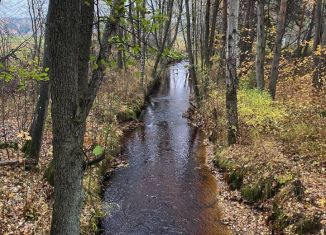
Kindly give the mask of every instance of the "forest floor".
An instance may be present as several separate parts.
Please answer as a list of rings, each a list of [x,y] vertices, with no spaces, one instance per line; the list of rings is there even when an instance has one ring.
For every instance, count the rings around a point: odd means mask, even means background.
[[[2,104],[5,109],[1,116],[2,120],[0,142],[11,141],[18,144],[18,149],[6,148],[0,150],[0,162],[13,161],[17,163],[6,166],[0,166],[0,234],[6,235],[13,234],[48,234],[50,230],[53,199],[53,187],[49,184],[48,173],[49,165],[52,159],[52,148],[51,117],[47,118],[38,168],[29,172],[24,170],[25,155],[19,150],[28,138],[28,124],[34,108],[30,108],[30,113],[24,112],[13,103],[8,100]],[[121,138],[124,131],[137,124],[137,120],[144,102],[144,93],[140,85],[138,76],[133,76],[133,72],[122,72],[116,71],[110,73],[110,81],[103,84],[87,121],[87,131],[85,137],[85,152],[90,159],[94,158],[94,147],[99,146],[104,147],[107,156],[106,160],[97,165],[87,169],[84,178],[85,202],[81,218],[81,224],[82,234],[94,234],[98,227],[98,221],[105,213],[101,200],[101,187],[102,177],[110,167],[117,167],[122,163],[113,157],[119,152]],[[21,120],[26,121],[25,130],[21,124]]]
[[[213,161],[215,156],[214,153],[214,146],[206,138],[206,147],[208,155],[207,163],[215,177],[217,182],[218,188],[218,193],[217,198],[219,202],[220,207],[222,211],[222,217],[221,222],[229,227],[233,234],[267,235],[271,234],[270,229],[266,223],[266,215],[257,211],[252,209],[250,206],[243,203],[239,200],[241,197],[240,192],[231,190],[229,186],[225,180],[223,172],[220,171],[214,166]]]
[[[278,88],[277,101],[272,101],[267,93],[262,93],[252,88],[253,74],[249,71],[247,75],[241,78],[238,97],[239,127],[239,135],[238,144],[230,147],[226,147],[226,127],[224,91],[211,86],[209,95],[198,105],[198,109],[192,110],[191,114],[194,125],[201,126],[205,131],[208,137],[214,144],[212,165],[219,181],[222,177],[228,185],[221,193],[221,200],[225,206],[226,223],[233,227],[236,234],[268,234],[264,227],[269,229],[269,233],[280,234],[324,234],[326,230],[326,101],[326,89],[318,91],[311,86],[311,70],[303,68],[314,68],[306,64],[310,61],[290,61],[282,60]]]

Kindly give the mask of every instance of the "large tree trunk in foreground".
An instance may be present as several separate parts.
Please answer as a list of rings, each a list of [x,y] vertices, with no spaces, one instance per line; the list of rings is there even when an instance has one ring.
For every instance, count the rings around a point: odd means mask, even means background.
[[[238,51],[237,47],[238,43],[238,28],[239,6],[239,0],[228,0],[227,6],[228,12],[227,25],[226,44],[227,42],[226,51],[226,105],[228,125],[228,144],[230,145],[235,144],[237,140],[238,122],[237,99],[238,76],[237,75],[237,61]]]
[[[93,5],[80,0],[73,0],[69,1],[59,0],[51,0],[49,6],[49,54],[51,59],[49,76],[50,77],[52,104],[53,148],[54,174],[54,201],[51,230],[51,234],[55,235],[59,234],[80,235],[80,212],[82,205],[82,178],[85,167],[90,163],[85,162],[83,151],[83,141],[86,119],[94,102],[97,93],[104,78],[104,74],[106,67],[103,61],[107,61],[112,45],[111,37],[117,33],[119,21],[124,11],[124,1],[120,0],[113,1],[111,15],[106,23],[101,42],[100,43],[100,50],[96,60],[97,68],[93,72],[91,79],[87,84],[88,65],[89,51],[87,47],[90,45],[91,24]],[[85,45],[84,51],[79,50]],[[83,26],[85,31],[81,32]]]
[[[287,5],[287,0],[281,0],[280,10],[278,18],[278,22],[276,39],[274,47],[274,54],[272,63],[272,67],[270,80],[269,87],[269,91],[272,98],[275,99],[277,82],[279,74],[279,63],[281,55],[282,41],[285,28],[285,24]]]
[[[264,17],[265,19],[264,10],[264,1],[266,0],[258,0],[257,3],[257,35],[256,64],[256,77],[257,87],[260,91],[264,89],[264,72],[265,52],[265,28]]]
[[[76,114],[78,107],[78,62],[79,58],[78,53],[78,45],[81,15],[80,8],[81,4],[81,0],[73,0],[69,1],[61,0],[51,0],[49,4],[49,23],[48,27],[49,39],[49,52],[51,60],[49,73],[50,77],[52,105],[53,137],[54,183],[54,200],[51,230],[51,235],[66,234],[76,235],[80,233],[80,213],[83,199],[82,192],[83,160],[82,145],[83,133],[80,133],[80,123],[76,118]]]

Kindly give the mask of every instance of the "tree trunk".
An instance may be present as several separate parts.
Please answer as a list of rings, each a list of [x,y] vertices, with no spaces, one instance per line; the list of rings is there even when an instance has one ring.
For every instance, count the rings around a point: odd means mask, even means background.
[[[316,51],[317,48],[321,38],[322,20],[322,9],[323,3],[322,5],[322,0],[316,0],[315,18],[315,25],[314,40],[312,50],[312,52]]]
[[[30,170],[34,168],[38,165],[40,152],[42,144],[44,128],[45,123],[47,114],[49,98],[49,81],[41,81],[39,85],[39,95],[30,131],[31,140],[26,141],[24,145],[22,150],[25,154],[26,158],[27,158],[25,166],[25,170]],[[43,65],[44,65],[48,62],[45,62],[45,56],[44,58]]]
[[[144,28],[143,27],[141,34],[142,35],[141,40],[141,58],[140,62],[141,66],[141,83],[143,90],[144,88],[145,70],[146,60],[146,32]],[[142,3],[143,10],[141,14],[142,21],[146,19],[146,0],[143,0],[143,5]]]
[[[284,32],[285,28],[285,24],[287,5],[287,0],[281,0],[280,10],[278,18],[278,22],[276,39],[274,47],[274,54],[272,64],[271,76],[269,86],[269,91],[272,98],[275,99],[277,82],[279,73],[279,63],[281,54],[282,42]]]
[[[42,144],[43,135],[45,122],[47,114],[49,98],[49,81],[41,81],[39,85],[39,94],[38,101],[36,105],[35,112],[32,123],[30,131],[31,140],[26,142],[23,147],[23,151],[28,159],[27,160],[25,166],[25,170],[30,170],[37,166],[39,161],[39,157]],[[47,31],[46,29],[45,36],[44,45],[43,66],[43,70],[49,67],[49,59],[48,42],[49,40]]]
[[[305,41],[306,41],[303,53],[303,56],[307,56],[308,55],[309,43],[310,39],[311,41],[312,35],[314,24],[314,19],[316,4],[314,4],[313,7],[311,18],[308,28],[307,35],[306,33]]]
[[[212,22],[210,35],[209,42],[209,48],[208,53],[209,61],[209,69],[212,65],[212,62],[210,60],[213,55],[214,55],[215,51],[214,45],[215,39],[216,26],[217,22],[217,17],[219,9],[219,6],[220,0],[215,0],[213,7],[214,7],[213,11]]]
[[[192,0],[191,3],[192,8],[191,9],[191,26],[190,30],[192,45],[193,48],[192,48],[194,60],[194,65],[197,64],[198,64],[199,58],[198,52],[199,50],[199,45],[198,32],[200,27],[198,26],[197,13],[197,2],[196,0]],[[190,5],[189,3],[189,7],[190,9]],[[190,16],[190,11],[189,14]]]
[[[195,67],[193,52],[192,46],[191,31],[191,22],[190,15],[189,0],[185,0],[186,14],[186,26],[187,50],[189,51],[187,51],[189,59],[189,70],[190,76],[193,81],[194,88],[195,94],[198,98],[199,93],[197,85],[197,79]]]
[[[304,24],[305,16],[307,5],[306,1],[305,3],[304,1],[302,10],[301,15],[301,17],[299,25],[298,35],[297,40],[297,46],[296,53],[297,57],[300,57],[301,55],[302,47],[301,40],[301,36]]]
[[[240,32],[239,47],[239,65],[241,65],[249,60],[248,59],[248,58],[252,49],[253,40],[254,36],[254,30],[250,30],[254,27],[253,24],[253,20],[252,20],[254,13],[254,3],[250,0],[246,2],[246,13],[243,13],[245,17],[245,21],[242,32]],[[241,73],[239,76],[241,77]]]
[[[158,51],[155,62],[152,74],[153,79],[157,79],[158,73],[158,67],[160,62],[166,45],[168,40],[171,23],[173,14],[173,10],[174,0],[169,0],[167,7],[169,13],[167,22],[166,23],[164,29],[163,35],[162,42],[160,45],[159,51]]]
[[[87,92],[88,85],[89,71],[89,60],[91,48],[92,40],[93,25],[94,17],[94,0],[87,0],[87,4],[85,1],[82,1],[81,12],[81,21],[79,33],[79,49],[78,72],[78,88],[79,100],[82,100],[85,96]]]
[[[51,0],[49,4],[49,23],[48,27],[49,39],[49,54],[51,59],[49,68],[49,72],[51,87],[52,109],[53,145],[54,176],[54,200],[51,231],[52,235],[62,234],[76,235],[80,234],[80,213],[83,199],[82,192],[83,161],[84,162],[82,149],[83,133],[80,133],[81,123],[75,120],[78,107],[78,63],[79,59],[78,54],[79,40],[81,13],[80,8],[82,0],[73,0],[69,1],[61,0]]]
[[[265,19],[264,8],[264,0],[258,0],[257,3],[257,33],[256,64],[256,77],[257,87],[260,91],[264,89],[264,72],[265,52]]]
[[[205,19],[205,23],[204,40],[204,62],[206,67],[208,67],[210,58],[209,57],[209,52],[210,48],[209,47],[209,43],[210,25],[210,14],[211,2],[210,0],[206,0],[206,4]]]
[[[121,48],[121,44],[123,41],[123,30],[120,26],[119,28],[118,31],[119,45],[118,43],[117,54],[117,66],[119,69],[123,69],[124,64],[123,59],[123,48]]]
[[[227,24],[227,29],[226,40],[227,44],[226,49],[226,105],[228,125],[228,144],[230,145],[235,144],[237,140],[238,122],[237,99],[237,89],[238,85],[237,68],[237,61],[238,51],[237,47],[238,43],[238,28],[239,6],[239,0],[228,0],[227,7],[228,11]]]
[[[227,6],[228,2],[227,0],[223,0],[223,4],[222,21],[222,46],[220,50],[220,63],[219,67],[220,67],[218,76],[217,83],[224,81],[224,80],[226,77],[226,69],[225,71],[226,63],[226,43],[227,25]]]
[[[315,70],[313,74],[313,84],[316,89],[321,89],[323,86],[326,73],[326,22],[324,22],[323,25],[323,33],[321,39],[321,54],[317,56],[318,55],[314,55],[314,58]]]
[[[128,11],[128,16],[131,27],[132,44],[134,46],[135,46],[137,42],[136,41],[136,32],[134,23],[133,14],[134,7],[133,6],[134,2],[131,0],[129,0],[128,3],[129,4]]]

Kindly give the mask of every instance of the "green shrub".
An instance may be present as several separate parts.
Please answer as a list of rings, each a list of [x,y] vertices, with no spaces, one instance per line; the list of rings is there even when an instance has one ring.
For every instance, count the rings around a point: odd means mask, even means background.
[[[275,103],[267,92],[262,92],[256,89],[240,89],[238,95],[238,103],[239,117],[246,125],[254,127],[262,131],[268,129],[273,129],[279,127],[284,120],[287,114],[285,109],[279,105],[275,105]]]

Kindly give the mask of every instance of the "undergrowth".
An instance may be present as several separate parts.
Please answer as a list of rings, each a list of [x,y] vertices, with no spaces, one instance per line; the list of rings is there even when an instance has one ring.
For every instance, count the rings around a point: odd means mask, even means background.
[[[198,125],[203,126],[208,137],[216,146],[216,156],[213,162],[223,173],[232,190],[239,190],[244,201],[249,204],[255,205],[266,210],[272,230],[289,234],[307,234],[320,229],[323,223],[322,216],[325,205],[325,169],[323,165],[326,160],[326,123],[325,119],[326,101],[325,90],[315,91],[311,84],[312,70],[301,70],[292,65],[293,61],[282,58],[278,88],[277,100],[273,101],[268,93],[253,88],[255,75],[252,69],[247,69],[247,73],[242,76],[240,80],[238,94],[238,113],[239,119],[238,144],[227,148],[227,125],[225,105],[225,89],[223,83],[211,82],[208,87],[208,94],[204,96],[194,113],[194,117]],[[311,60],[306,58],[298,64],[306,69]],[[199,84],[203,92],[204,83]],[[212,75],[218,73],[213,70]],[[270,70],[268,65],[266,71]]]

